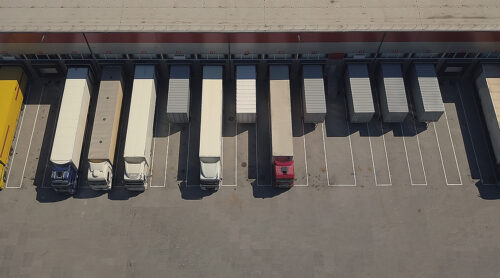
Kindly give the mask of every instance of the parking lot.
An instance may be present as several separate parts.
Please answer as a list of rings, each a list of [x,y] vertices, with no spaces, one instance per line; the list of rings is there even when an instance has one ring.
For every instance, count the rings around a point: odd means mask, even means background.
[[[428,124],[416,122],[410,116],[403,124],[383,124],[378,113],[369,124],[352,124],[348,122],[346,101],[342,86],[337,78],[330,78],[327,97],[327,116],[325,122],[316,125],[303,123],[300,77],[292,73],[291,84],[292,125],[294,138],[295,184],[297,188],[318,187],[420,186],[439,187],[472,185],[478,182],[490,186],[496,182],[493,159],[490,154],[486,130],[476,100],[472,81],[455,78],[440,78],[440,84],[446,112],[438,122]],[[269,86],[266,64],[258,66],[257,91],[257,124],[236,124],[235,82],[229,78],[224,79],[223,148],[222,166],[223,187],[266,187],[271,185],[270,149]],[[48,163],[56,122],[56,116],[64,85],[64,79],[44,79],[33,82],[30,86],[26,104],[21,116],[14,144],[14,153],[8,171],[7,189],[18,189],[35,185],[40,188],[48,188],[50,169]],[[171,187],[197,188],[199,184],[199,164],[198,160],[201,99],[201,65],[193,66],[191,82],[191,119],[188,125],[169,124],[165,111],[167,96],[168,80],[159,79],[155,121],[151,189]],[[123,153],[124,137],[127,120],[131,88],[131,82],[127,82],[118,149],[118,157]],[[123,160],[118,158],[114,186],[123,186]],[[82,164],[80,179],[81,188],[85,189],[86,162]],[[89,122],[91,121],[96,100],[94,93],[91,103]],[[87,143],[84,148],[84,158],[88,147]],[[372,89],[377,94],[375,85]]]
[[[425,125],[408,119],[402,124],[382,124],[378,118],[367,124],[350,124],[347,120],[345,95],[339,78],[328,77],[327,120],[317,125],[303,124],[300,81],[295,74],[291,75],[292,113],[296,178],[296,187],[286,190],[271,189],[269,119],[269,84],[266,65],[258,65],[257,90],[257,124],[239,124],[235,122],[235,81],[224,79],[223,150],[223,186],[217,193],[199,190],[199,172],[198,153],[201,100],[201,66],[192,67],[191,90],[191,120],[189,125],[169,124],[165,114],[168,80],[159,81],[154,136],[154,156],[150,187],[143,193],[126,192],[122,183],[124,136],[130,102],[131,82],[126,82],[114,187],[109,193],[92,191],[85,184],[85,174],[80,175],[81,188],[74,197],[54,193],[49,185],[50,167],[48,163],[64,83],[64,79],[40,79],[32,81],[14,141],[15,152],[9,164],[7,188],[0,193],[0,271],[3,277],[152,277],[161,272],[174,277],[283,277],[333,277],[397,276],[412,277],[495,277],[500,270],[496,259],[499,249],[498,205],[495,199],[500,199],[500,190],[494,185],[496,178],[489,145],[472,80],[464,78],[439,78],[446,112],[438,122]],[[93,116],[96,100],[94,93],[89,114]],[[82,173],[86,173],[86,165],[82,163]],[[85,144],[83,158],[89,147]]]

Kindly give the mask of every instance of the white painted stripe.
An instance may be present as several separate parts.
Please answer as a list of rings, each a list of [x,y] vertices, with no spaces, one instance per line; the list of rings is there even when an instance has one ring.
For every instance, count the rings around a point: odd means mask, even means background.
[[[329,181],[329,174],[328,170],[327,155],[326,150],[325,135],[324,126],[325,122],[323,122],[322,124],[321,122],[322,132],[323,145],[324,151],[324,155],[325,163],[327,178],[327,185],[330,186]]]
[[[375,163],[374,162],[373,151],[372,147],[371,136],[368,123],[366,123],[366,126],[368,134],[369,144],[371,156],[372,164],[372,168],[374,176],[375,185],[378,185],[376,173]]]
[[[10,162],[10,166],[8,170],[6,183],[5,184],[5,188],[21,188],[19,187],[9,187],[8,184],[9,179],[12,166],[15,160],[16,153],[18,142],[22,128],[24,116],[25,115],[26,105],[22,111],[22,112],[20,124],[18,131],[17,137],[14,144],[14,150],[13,154],[12,159]],[[31,89],[31,86],[29,86],[27,91],[26,98],[26,103],[29,96],[29,93]]]
[[[463,185],[463,183],[461,175],[459,166],[455,149],[453,139],[452,137],[450,128],[449,123],[447,116],[446,110],[445,109],[444,113],[448,130],[449,136],[451,143],[454,156],[455,161],[456,163],[457,171],[459,176],[460,184],[447,184],[450,185]]]
[[[169,121],[168,126],[169,124],[168,130],[167,147],[167,149],[165,161],[164,181],[163,187],[166,187],[166,182],[167,174],[168,164],[169,146],[169,142],[171,134],[170,135],[171,129],[171,124]]]
[[[388,155],[386,145],[385,136],[383,128],[383,125],[381,121],[381,126],[382,136],[384,147],[386,162],[387,167],[389,176],[389,184],[381,184],[378,186],[391,186],[392,184],[392,178],[389,164],[388,159]]]
[[[42,89],[39,100],[36,113],[32,131],[29,144],[25,161],[21,177],[20,182],[18,188],[21,188],[23,183],[24,175],[27,163],[27,161],[29,157],[30,150],[35,129],[36,127],[37,119],[41,102],[45,89],[45,87],[42,87]],[[42,182],[44,181],[43,179]]]

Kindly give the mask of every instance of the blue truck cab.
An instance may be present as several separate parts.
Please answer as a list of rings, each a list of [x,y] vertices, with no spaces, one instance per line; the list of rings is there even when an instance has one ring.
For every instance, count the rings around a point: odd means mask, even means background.
[[[62,192],[71,194],[75,193],[77,189],[78,173],[77,169],[71,164],[62,165],[58,165],[52,164],[51,182],[52,188],[57,192]]]

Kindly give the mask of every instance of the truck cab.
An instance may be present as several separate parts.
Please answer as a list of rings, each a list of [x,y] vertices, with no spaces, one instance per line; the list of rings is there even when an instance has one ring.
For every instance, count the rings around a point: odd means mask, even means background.
[[[221,162],[219,157],[200,157],[200,188],[203,190],[211,189],[214,190],[218,190],[220,185],[221,179]]]
[[[59,192],[74,194],[76,192],[77,188],[78,173],[76,167],[70,164],[64,164],[60,165],[54,164],[52,166],[51,180],[51,184],[54,191]]]
[[[94,190],[110,190],[112,186],[113,172],[111,164],[107,161],[103,161],[101,162],[89,162],[88,176],[87,177],[89,187]]]
[[[280,188],[289,188],[293,187],[294,183],[294,160],[282,160],[284,161],[277,160],[273,160],[273,186]]]
[[[144,160],[140,158],[136,159],[127,158],[125,162],[125,166],[124,181],[126,189],[132,191],[144,191],[147,187],[147,179],[149,171],[149,167],[148,163]]]

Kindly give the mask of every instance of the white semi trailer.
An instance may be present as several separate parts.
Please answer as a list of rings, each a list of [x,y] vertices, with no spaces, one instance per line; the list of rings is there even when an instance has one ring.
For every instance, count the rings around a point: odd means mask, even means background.
[[[122,75],[122,68],[118,66],[108,66],[103,68],[100,85],[90,144],[88,159],[89,166],[87,178],[89,187],[95,190],[110,190],[112,185],[114,160],[123,96]]]
[[[53,189],[58,192],[63,192],[73,194],[76,192],[78,184],[78,173],[88,114],[90,98],[91,79],[88,68],[69,68],[67,74],[64,90],[57,122],[56,130],[51,153],[50,160],[52,172],[51,175],[51,184]]]
[[[222,117],[223,99],[222,74],[223,70],[222,66],[203,66],[202,96],[201,118],[199,155],[200,163],[200,186],[202,190],[210,189],[217,190],[221,182],[221,174],[222,168],[221,164],[222,144]]]
[[[125,165],[124,180],[125,186],[128,190],[137,191],[144,191],[147,187],[147,180],[151,173],[152,151],[153,132],[156,97],[156,82],[155,67],[152,65],[136,65],[135,70],[131,100],[126,136],[124,152],[124,161]]]

